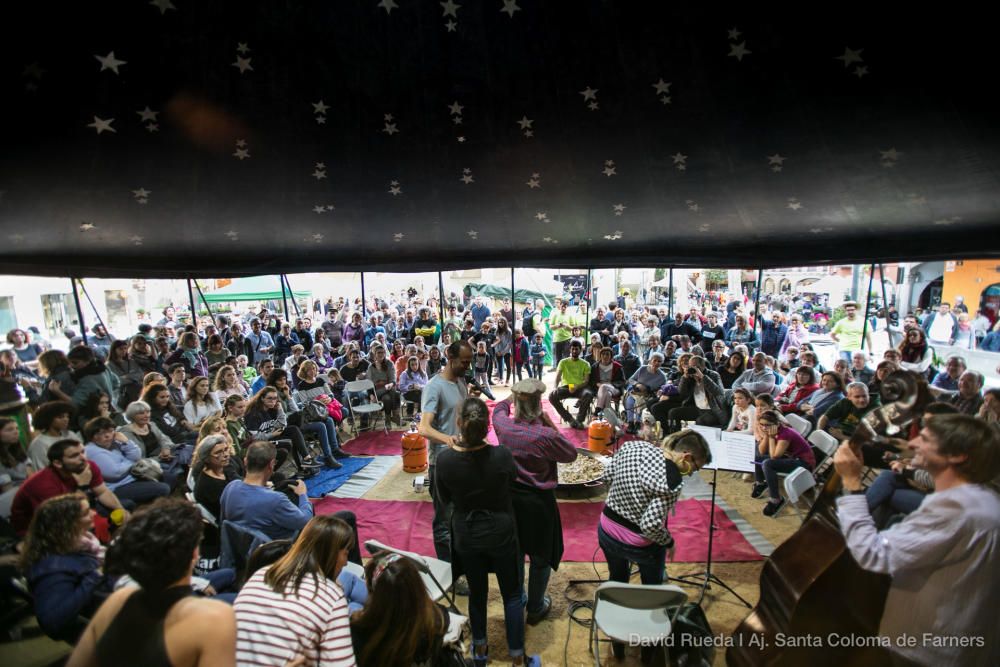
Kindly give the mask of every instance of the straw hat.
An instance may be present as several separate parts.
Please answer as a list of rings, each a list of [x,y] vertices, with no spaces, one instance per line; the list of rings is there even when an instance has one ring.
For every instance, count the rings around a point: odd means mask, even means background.
[[[512,386],[511,390],[513,394],[529,395],[536,394],[543,394],[546,389],[546,385],[540,380],[530,378],[519,381]]]

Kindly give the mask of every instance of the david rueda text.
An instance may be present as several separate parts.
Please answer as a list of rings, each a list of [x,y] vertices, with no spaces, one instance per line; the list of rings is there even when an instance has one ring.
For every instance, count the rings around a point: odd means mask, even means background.
[[[742,635],[729,635],[721,633],[707,636],[684,633],[670,635],[660,642],[635,634],[629,636],[628,641],[630,646],[662,645],[685,648],[729,648],[734,646],[764,649],[771,644],[778,648],[865,648],[878,647],[889,649],[897,647],[985,647],[985,638],[978,636],[941,636],[930,633],[916,634],[905,634],[894,637],[831,633],[824,635],[791,635],[778,632],[770,641],[761,633]]]

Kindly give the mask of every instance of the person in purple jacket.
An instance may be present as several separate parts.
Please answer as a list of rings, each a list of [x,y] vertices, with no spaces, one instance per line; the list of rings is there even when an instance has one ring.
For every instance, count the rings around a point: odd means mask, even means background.
[[[758,498],[767,490],[771,499],[762,512],[767,516],[774,517],[787,501],[780,494],[778,473],[789,473],[800,467],[804,467],[811,471],[815,466],[815,458],[810,445],[796,430],[783,421],[777,411],[767,410],[757,415],[759,435],[758,452],[755,458],[755,482],[751,494],[752,498]]]

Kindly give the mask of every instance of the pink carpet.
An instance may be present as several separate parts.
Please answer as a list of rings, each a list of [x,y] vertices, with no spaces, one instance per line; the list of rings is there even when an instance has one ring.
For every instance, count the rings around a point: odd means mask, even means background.
[[[386,435],[380,428],[373,431],[364,431],[357,437],[343,444],[343,449],[351,454],[368,455],[400,455],[402,431],[391,431]],[[561,425],[559,415],[547,400],[542,400],[543,408],[557,426],[562,434],[572,443],[578,447],[587,448],[588,440],[587,430],[577,430]],[[499,444],[491,426],[487,441],[494,445]],[[622,443],[635,439],[635,436],[627,434],[618,441]],[[494,401],[485,401],[492,412]]]
[[[315,503],[316,514],[327,514],[345,509],[356,514],[360,540],[375,539],[390,545],[430,556],[434,555],[431,527],[433,507],[430,501],[381,501],[357,499],[324,498]],[[597,549],[596,561],[605,561],[603,553],[597,546],[596,527],[603,503],[559,503],[565,545],[564,560],[570,562],[588,562],[592,560]],[[705,560],[707,551],[709,502],[689,499],[677,503],[676,514],[669,519],[670,530],[677,543],[675,562],[700,562]],[[728,517],[717,508],[715,519],[717,528],[713,548],[713,560],[723,562],[763,560],[761,556],[744,537]]]

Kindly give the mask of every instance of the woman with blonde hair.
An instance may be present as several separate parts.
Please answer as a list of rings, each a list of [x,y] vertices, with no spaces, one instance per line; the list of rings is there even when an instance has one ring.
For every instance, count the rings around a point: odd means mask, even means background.
[[[310,665],[350,666],[355,664],[349,621],[347,600],[336,580],[347,561],[354,539],[352,528],[341,519],[328,514],[312,518],[305,526],[288,553],[276,562],[255,572],[241,590],[234,604],[237,626],[236,660],[240,664],[272,665],[281,667],[300,656]]]
[[[219,368],[215,378],[213,389],[216,400],[221,404],[230,396],[235,395],[246,397],[248,390],[246,383],[238,376],[235,368],[230,365],[224,365]]]

